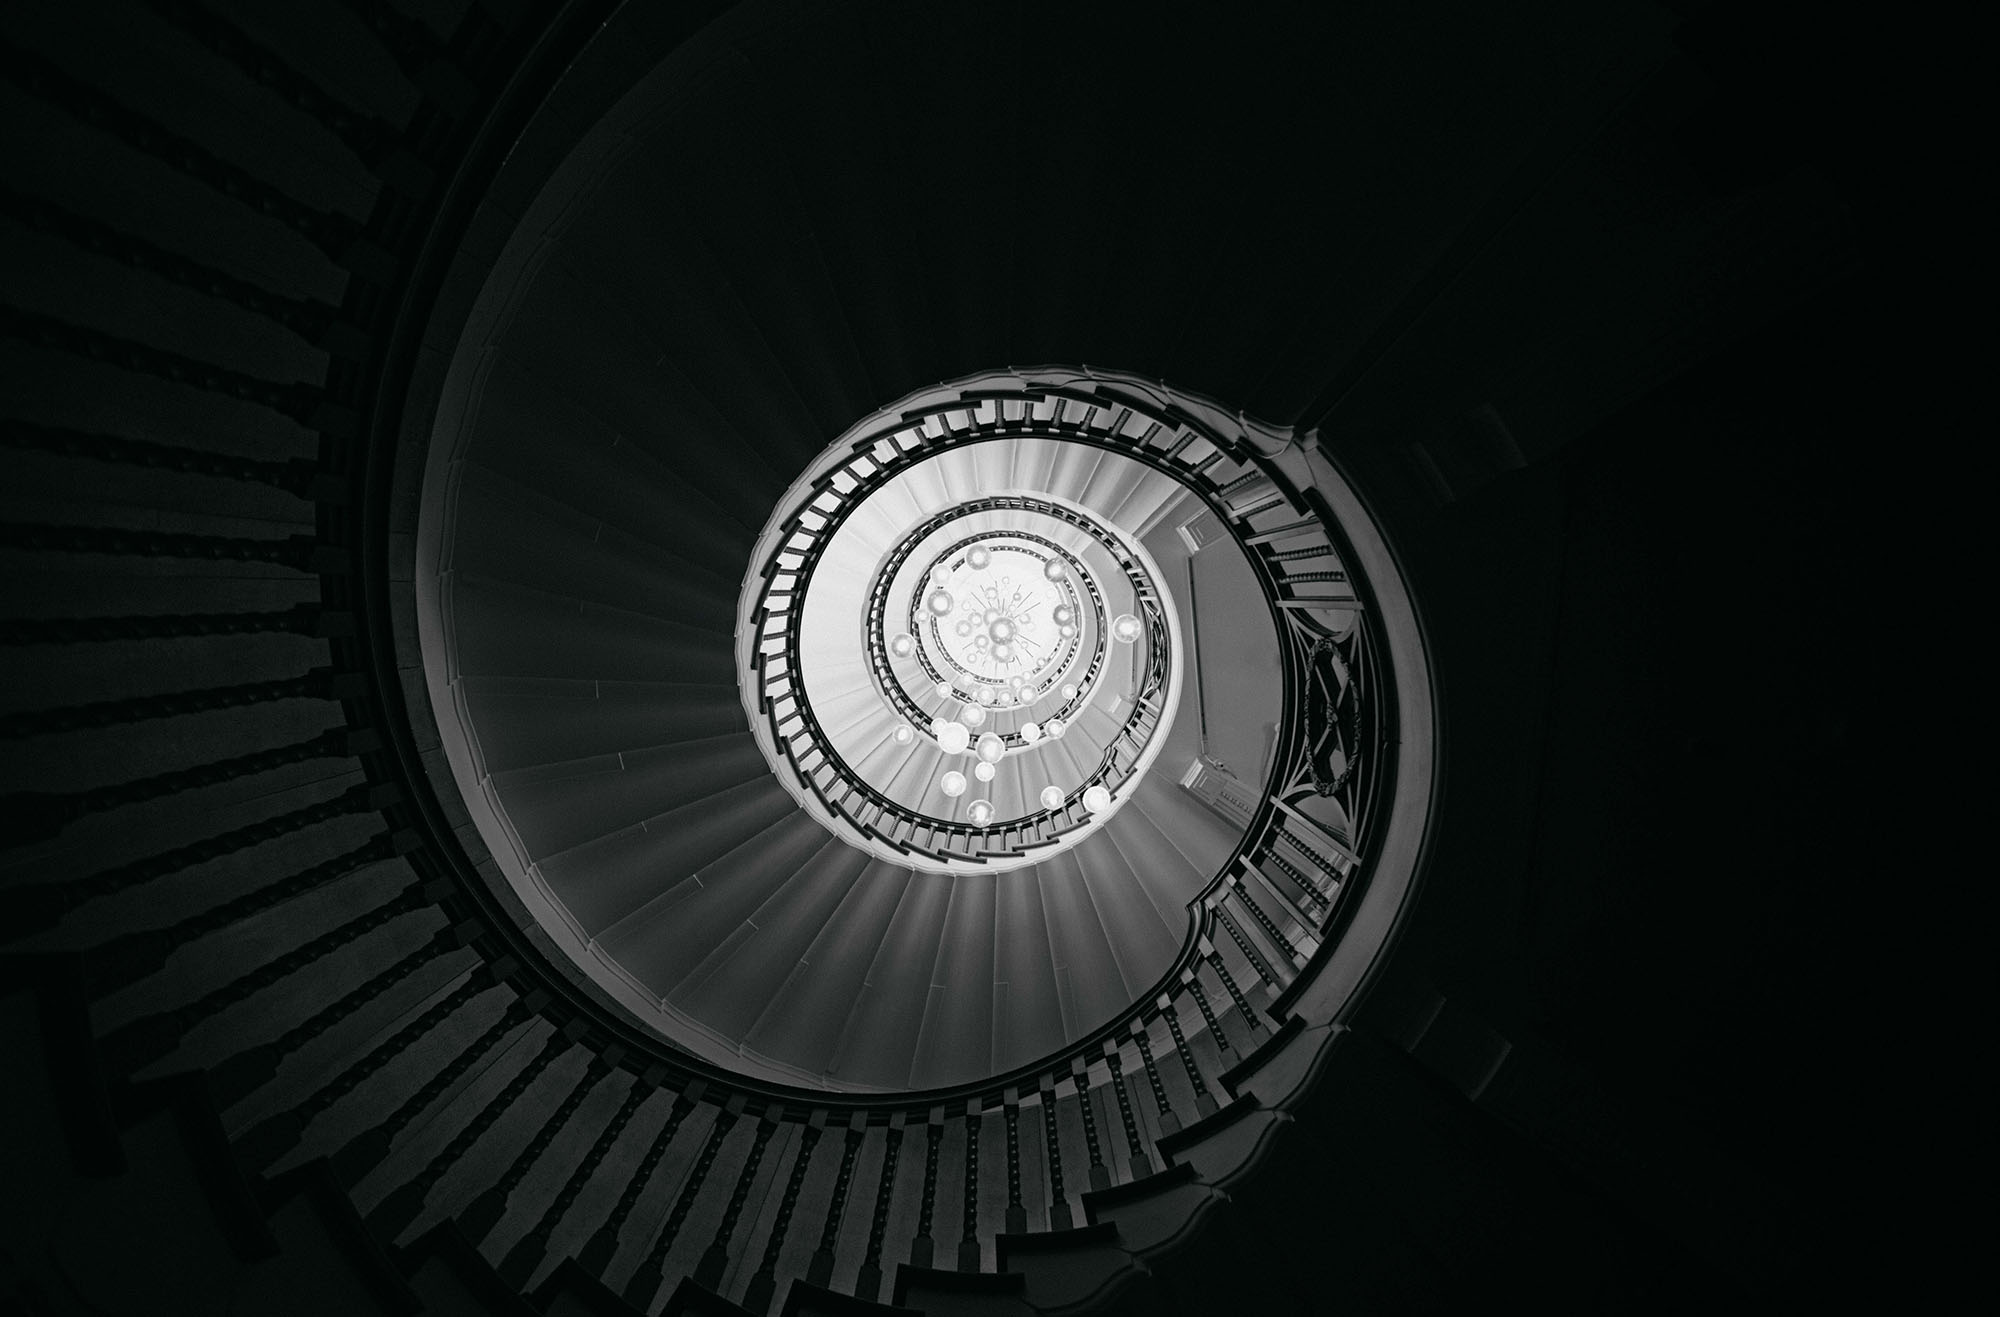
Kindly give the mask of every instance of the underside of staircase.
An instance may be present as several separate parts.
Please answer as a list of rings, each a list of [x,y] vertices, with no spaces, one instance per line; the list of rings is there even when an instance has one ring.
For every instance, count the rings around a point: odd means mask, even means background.
[[[1858,732],[1846,670],[1852,465],[1839,439],[1874,413],[1856,357],[1867,317],[1834,42],[1749,8],[1615,4],[1352,6],[520,3],[515,0],[79,0],[26,5],[0,34],[0,301],[0,728],[3,1299],[28,1312],[740,1314],[1446,1311],[1534,1296],[1563,1311],[1784,1305],[1839,1252],[1824,1108],[1790,1081],[1835,1041],[1809,986],[1837,968],[1824,884]],[[1054,362],[1163,381],[1287,437],[1202,487],[1103,458],[1060,404],[1040,436],[954,450],[910,477],[833,590],[931,510],[1011,486],[1075,503],[1148,546],[1212,657],[1177,709],[1168,751],[1106,824],[1074,847],[1005,873],[931,873],[847,846],[786,793],[752,735],[733,647],[757,536],[798,474],[859,420],[944,381]],[[1376,808],[1273,808],[1262,762],[1312,726],[1250,634],[1217,628],[1233,590],[1279,616],[1336,552],[1255,511],[1241,563],[1180,534],[1268,469],[1314,517],[1373,519],[1418,609],[1382,632],[1381,672],[1416,655],[1436,679],[1398,749],[1437,811],[1409,845],[1410,917],[1366,905]],[[431,444],[469,434],[452,467],[450,690],[498,809],[575,930],[661,1005],[657,1026],[617,1012],[511,888],[455,782],[424,665],[417,504]],[[886,741],[897,719],[855,667],[827,719],[884,782],[934,779],[940,752]],[[1266,832],[1199,802],[1181,775],[1221,745]],[[521,289],[502,319],[475,314],[490,270]],[[1356,968],[1336,953],[1373,919],[1381,951]],[[579,199],[552,221],[535,208],[557,183]]]

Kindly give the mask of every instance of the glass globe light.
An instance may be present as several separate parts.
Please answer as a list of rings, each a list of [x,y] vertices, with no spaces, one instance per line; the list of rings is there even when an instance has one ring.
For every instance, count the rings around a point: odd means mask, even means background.
[[[988,608],[981,612],[980,617],[982,622],[989,625],[998,620],[1001,615],[998,609]]]
[[[901,746],[906,746],[912,743],[915,737],[914,728],[906,721],[897,723],[890,735],[894,744]]]
[[[1065,624],[1059,627],[1059,634],[1066,638],[1076,635],[1076,626],[1069,624]]]
[[[1044,563],[1043,572],[1044,577],[1051,581],[1059,581],[1067,575],[1067,566],[1060,558],[1051,557]]]
[[[1038,741],[1042,735],[1042,730],[1034,721],[1029,721],[1022,724],[1018,731],[1024,744],[1031,745]]]
[[[967,552],[966,561],[969,566],[975,570],[983,570],[989,566],[991,561],[991,551],[984,545],[975,545]]]
[[[989,731],[984,733],[978,738],[977,753],[979,759],[990,764],[996,764],[1005,754],[1005,742],[998,734]]]
[[[947,722],[939,730],[937,736],[939,747],[948,754],[957,754],[965,752],[969,744],[971,734],[963,724],[956,722]]]
[[[990,651],[994,659],[1001,662],[1008,662],[1013,659],[1015,651],[1011,644],[1004,642],[995,642],[991,647]]]
[[[1139,639],[1143,632],[1143,625],[1137,617],[1129,613],[1121,615],[1114,620],[1111,629],[1113,638],[1123,643],[1131,643]]]
[[[947,771],[940,779],[940,789],[945,796],[954,798],[963,794],[967,788],[967,780],[962,773],[955,771]]]
[[[941,617],[950,613],[955,605],[955,600],[948,590],[941,587],[931,592],[926,601],[926,605],[932,614]]]
[[[941,698],[950,698],[953,693],[953,687],[949,681],[939,680],[934,687],[934,692]]]
[[[979,702],[968,702],[962,706],[958,720],[968,727],[978,727],[983,723],[986,717],[986,710]]]
[[[970,622],[962,619],[954,627],[955,632],[961,639],[970,636],[973,628]]]
[[[1066,722],[1059,717],[1047,719],[1042,726],[1042,730],[1045,735],[1054,739],[1061,739],[1067,730]]]
[[[975,697],[980,705],[990,705],[994,703],[995,693],[991,687],[981,686],[975,692]]]
[[[976,826],[984,827],[992,822],[995,814],[994,806],[989,800],[980,799],[970,803],[967,812],[968,820]]]
[[[1010,688],[1017,692],[1021,691],[1027,683],[1024,675],[1016,674],[1011,677],[1009,681]]]
[[[989,782],[993,780],[997,772],[995,765],[982,760],[976,763],[973,768],[973,777],[982,782]]]
[[[1110,808],[1111,802],[1111,794],[1102,784],[1094,784],[1083,792],[1082,802],[1087,810],[1093,814],[1102,813]]]
[[[1015,630],[1013,622],[1009,618],[1001,617],[991,623],[988,629],[988,633],[995,642],[1007,642],[1013,638]]]
[[[999,690],[994,693],[994,703],[996,707],[1004,708],[1014,703],[1014,696],[1008,690]]]
[[[900,657],[907,657],[913,652],[915,645],[914,638],[908,633],[901,633],[890,639],[889,648],[891,653]]]
[[[1079,690],[1075,683],[1064,683],[1059,689],[1059,694],[1064,701],[1074,700]]]
[[[941,562],[934,565],[929,574],[929,579],[932,584],[942,586],[949,578],[950,570],[946,564]]]
[[[1058,604],[1051,612],[1051,619],[1059,625],[1066,625],[1072,623],[1075,619],[1075,611],[1069,604]]]
[[[1061,807],[1064,799],[1064,794],[1060,788],[1053,785],[1048,785],[1040,792],[1039,800],[1043,808],[1052,811]]]

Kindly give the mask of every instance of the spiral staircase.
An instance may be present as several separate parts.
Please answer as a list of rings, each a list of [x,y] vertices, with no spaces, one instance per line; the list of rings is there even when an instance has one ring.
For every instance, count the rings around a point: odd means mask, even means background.
[[[1616,1307],[1794,1283],[1792,1244],[1703,1254],[1692,1280],[1662,1279],[1646,1235],[1678,1200],[1621,1198],[1573,1074],[1409,965],[1488,919],[1472,897],[1413,927],[1419,887],[1482,868],[1484,835],[1532,840],[1508,778],[1469,767],[1539,660],[1491,638],[1543,634],[1534,551],[1472,549],[1445,517],[1522,475],[1836,279],[1853,257],[1845,219],[1816,174],[1763,173],[1704,118],[1731,65],[1700,58],[1715,29],[1638,4],[1431,13],[1146,11],[494,0],[95,0],[33,7],[0,40],[7,160],[5,607],[5,946],[7,1295],[28,1312],[955,1313],[1318,1309],[1315,1221],[1337,1222],[1350,1308],[1452,1308],[1518,1269],[1547,1222],[1586,1242],[1557,1304]],[[788,582],[815,564],[822,617],[923,617],[892,569],[961,539],[1030,533],[1079,562],[1136,544],[1164,587],[1144,634],[1180,667],[1144,709],[1087,698],[1116,684],[1117,645],[1038,750],[1012,712],[991,824],[930,788],[956,760],[927,730],[958,707],[864,625],[840,661],[804,660],[785,617]],[[1332,1167],[1399,1208],[1370,1214],[1331,1184],[1284,1188],[1287,1165]],[[1420,1229],[1449,1199],[1501,1221]],[[1429,1139],[1493,1170],[1480,1198]],[[1462,621],[1417,612],[1426,581]]]

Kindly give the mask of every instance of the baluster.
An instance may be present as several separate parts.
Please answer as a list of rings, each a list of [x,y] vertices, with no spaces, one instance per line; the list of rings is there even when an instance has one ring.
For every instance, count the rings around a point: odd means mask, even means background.
[[[301,604],[288,609],[249,612],[119,616],[71,618],[0,619],[0,645],[68,644],[277,633],[322,637],[353,635],[354,621],[352,613],[323,610],[318,604]]]
[[[1304,873],[1273,850],[1263,858],[1280,869],[1300,891],[1309,904],[1317,911],[1324,912],[1328,906],[1328,898]],[[1317,924],[1318,918],[1306,922]]]
[[[524,1289],[552,1240],[553,1234],[638,1109],[654,1090],[654,1085],[641,1080],[633,1083],[608,1123],[600,1132],[585,1155],[572,1169],[553,1201],[541,1211],[533,1227],[511,1247],[498,1268],[500,1276],[516,1289]]]
[[[266,461],[154,442],[9,419],[0,422],[0,446],[27,451],[41,451],[69,457],[267,485],[316,502],[345,502],[346,481],[309,460]]]
[[[957,1261],[960,1271],[978,1271],[982,1268],[978,1226],[979,1139],[983,1116],[983,1106],[978,1098],[967,1100],[965,1115],[967,1133],[962,1208],[962,1232]]]
[[[51,927],[69,912],[92,901],[122,892],[181,870],[346,815],[386,807],[400,796],[394,788],[363,785],[314,804],[250,825],[219,834],[144,859],[117,866],[76,881],[21,885],[9,891],[9,902],[15,906],[17,936]]]
[[[1226,1068],[1236,1053],[1200,983],[1198,970],[1191,969],[1183,975],[1183,981],[1192,995],[1210,1035],[1216,1042]]]
[[[623,1291],[626,1300],[642,1311],[648,1311],[664,1279],[665,1260],[727,1136],[733,1129],[746,1105],[746,1099],[740,1094],[731,1097],[720,1111],[652,1246]]]
[[[827,1112],[820,1108],[812,1112],[801,1134],[801,1144],[794,1158],[780,1201],[779,1208],[758,1266],[747,1288],[743,1306],[754,1313],[767,1311],[775,1291],[775,1274],[785,1238],[800,1195],[813,1152],[823,1132]]]
[[[1009,1088],[1004,1094],[1002,1107],[1006,1133],[1008,1199],[1005,1217],[1005,1227],[1008,1232],[1018,1234],[1029,1229],[1022,1194],[1022,1166],[1019,1127],[1020,1107],[1017,1089]]]
[[[1272,995],[1282,988],[1283,983],[1261,954],[1256,949],[1223,905],[1217,900],[1212,908],[1220,923]]]
[[[215,784],[314,759],[366,753],[380,746],[377,733],[331,729],[306,741],[67,794],[24,792],[0,796],[0,812],[17,820],[12,833],[17,841],[40,840],[57,835],[65,825],[83,816]]]
[[[345,571],[346,551],[321,544],[310,534],[277,539],[157,532],[110,527],[27,524],[0,524],[0,547],[22,551],[145,557],[164,557],[219,561],[261,562],[303,572]]]
[[[1105,1053],[1115,1098],[1127,1139],[1129,1152],[1128,1179],[1137,1179],[1152,1173],[1152,1165],[1145,1151],[1141,1133],[1122,1074],[1122,1060],[1115,1042],[1106,1044]]]
[[[360,673],[336,675],[331,668],[317,668],[292,678],[199,689],[18,713],[0,717],[0,740],[16,740],[38,735],[61,733],[297,698],[331,699],[364,694]],[[0,528],[0,547],[6,547],[6,528]]]
[[[443,45],[429,27],[419,20],[408,17],[384,0],[339,0],[340,4],[364,23],[396,64],[414,81],[432,65],[444,57]]]
[[[882,1279],[881,1260],[893,1192],[895,1173],[905,1126],[904,1112],[893,1112],[890,1117],[882,1166],[879,1174],[877,1191],[863,1263],[858,1273],[855,1291],[858,1297],[872,1301],[880,1296]]]
[[[283,295],[219,269],[169,251],[145,239],[49,202],[0,185],[0,214],[92,253],[234,304],[284,328],[310,344],[348,360],[365,360],[370,342],[360,330],[339,320],[338,308],[326,303]],[[235,459],[256,466],[284,466],[277,463],[249,463],[247,459]]]
[[[1248,1028],[1254,1031],[1267,1027],[1262,1019],[1239,988],[1219,952],[1211,950],[1207,958],[1223,985],[1227,994],[1240,1013]]]
[[[855,1163],[865,1138],[867,1116],[865,1112],[855,1112],[850,1117],[848,1130],[843,1143],[842,1156],[817,1249],[809,1261],[806,1279],[810,1284],[825,1286],[831,1279],[839,1233],[851,1187]]]
[[[1282,562],[1299,560],[1332,554],[1332,545],[1324,543],[1296,549],[1270,552],[1267,556],[1272,562]],[[1343,580],[1344,575],[1336,573]],[[1299,579],[1295,576],[1287,579]]]
[[[1077,1092],[1089,1159],[1087,1174],[1090,1189],[1094,1191],[1109,1188],[1113,1182],[1111,1170],[1103,1155],[1098,1134],[1087,1064],[1079,1058],[1072,1063],[1072,1079]]]
[[[426,904],[427,896],[422,883],[411,883],[387,903],[350,920],[283,955],[208,992],[187,1005],[135,1018],[98,1039],[98,1051],[112,1068],[128,1075],[170,1054],[190,1028],[251,997],[343,947]]]
[[[1061,1157],[1060,1134],[1056,1108],[1057,1098],[1054,1080],[1044,1075],[1038,1089],[1042,1107],[1044,1136],[1048,1159],[1050,1200],[1049,1217],[1051,1230],[1065,1230],[1073,1227],[1074,1220],[1065,1190]]]
[[[355,1183],[389,1156],[395,1137],[457,1082],[486,1054],[498,1046],[504,1037],[533,1016],[534,1011],[527,999],[515,998],[471,1044],[459,1052],[421,1087],[411,1094],[386,1118],[356,1135],[329,1159],[334,1170],[346,1183]]]
[[[439,929],[430,940],[267,1043],[257,1045],[209,1068],[209,1085],[225,1108],[273,1080],[285,1058],[338,1022],[349,1017],[403,981],[423,965],[461,947],[456,935],[449,929]]]
[[[684,1118],[696,1108],[706,1087],[705,1081],[695,1080],[683,1092],[674,1096],[665,1123],[648,1148],[636,1171],[628,1177],[608,1218],[592,1235],[577,1256],[578,1265],[589,1275],[602,1276],[608,1269],[617,1251],[620,1233],[671,1145]],[[641,1082],[649,1089],[653,1087],[649,1079]]]
[[[944,1111],[942,1107],[932,1107],[927,1126],[924,1174],[917,1235],[912,1242],[910,1261],[913,1266],[931,1267],[934,1254],[934,1241],[932,1233],[936,1194],[939,1154],[943,1133]]]
[[[367,1224],[377,1236],[393,1242],[421,1214],[429,1195],[447,1171],[463,1157],[506,1111],[520,1101],[532,1084],[570,1043],[560,1034],[552,1032],[544,1036],[539,1047],[514,1076],[480,1108],[471,1121],[425,1164],[414,1179],[392,1191],[366,1216]]]
[[[1297,948],[1285,937],[1276,923],[1254,899],[1243,876],[1239,873],[1229,879],[1229,888],[1271,940],[1291,959],[1292,965],[1295,969],[1301,957]]]
[[[1194,1055],[1184,1035],[1174,1002],[1164,993],[1160,999],[1162,1013],[1167,1022],[1175,1049],[1192,1084],[1197,1119],[1218,1111],[1218,1104],[1209,1094]]]
[[[468,1002],[493,985],[483,963],[474,967],[456,988],[345,1069],[330,1083],[316,1090],[298,1107],[269,1116],[234,1142],[247,1165],[265,1169],[298,1144],[310,1124],[391,1061],[409,1050],[417,1041]]]
[[[321,387],[301,381],[278,382],[28,310],[0,306],[0,337],[17,338],[44,349],[61,352],[263,406],[308,428],[341,438],[354,438],[359,434],[356,413],[332,401]]]
[[[396,131],[386,122],[341,102],[275,53],[205,7],[190,0],[147,0],[148,5],[185,33],[299,111],[316,120],[372,170],[379,170],[395,143]]]
[[[23,90],[207,186],[218,193],[292,229],[333,260],[382,283],[391,271],[386,253],[361,237],[360,225],[345,215],[313,208],[67,74],[42,57],[5,42],[0,42],[0,74]]]
[[[592,1055],[586,1064],[584,1073],[509,1163],[500,1180],[483,1191],[455,1217],[456,1224],[471,1242],[480,1243],[504,1218],[511,1196],[602,1079],[611,1071],[600,1055]]]
[[[95,997],[133,984],[161,970],[176,949],[395,854],[404,841],[386,834],[379,834],[358,847],[160,929],[135,931],[90,948],[85,961],[90,990]]]
[[[1155,1102],[1162,1134],[1177,1132],[1181,1127],[1181,1123],[1170,1105],[1156,1061],[1152,1051],[1148,1026],[1135,1025],[1131,1032],[1141,1056],[1143,1069]]]

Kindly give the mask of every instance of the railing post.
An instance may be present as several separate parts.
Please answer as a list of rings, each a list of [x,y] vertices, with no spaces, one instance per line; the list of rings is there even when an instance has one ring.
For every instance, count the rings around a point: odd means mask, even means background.
[[[910,1259],[912,1266],[931,1267],[934,1255],[934,1241],[932,1233],[936,1195],[939,1153],[944,1130],[944,1107],[931,1107],[925,1131],[926,1139],[924,1171],[917,1235],[912,1240]]]
[[[1167,1022],[1176,1051],[1189,1078],[1193,1089],[1197,1119],[1218,1111],[1218,1105],[1208,1091],[1192,1050],[1185,1038],[1173,999],[1163,994],[1160,1000],[1162,1013]]]
[[[1153,1168],[1145,1149],[1143,1139],[1123,1076],[1121,1059],[1117,1043],[1113,1041],[1105,1044],[1105,1055],[1121,1120],[1127,1139],[1129,1155],[1128,1168],[1128,1179],[1137,1179],[1152,1174]]]
[[[809,1262],[806,1277],[808,1283],[824,1287],[829,1283],[834,1265],[839,1233],[851,1187],[856,1159],[865,1139],[867,1114],[858,1110],[850,1116],[848,1129],[843,1142],[842,1156],[818,1247]]]
[[[1061,1156],[1060,1133],[1056,1105],[1055,1080],[1045,1075],[1039,1083],[1038,1090],[1042,1108],[1044,1137],[1048,1156],[1050,1201],[1049,1216],[1051,1230],[1065,1230],[1073,1227],[1073,1217],[1065,1190]]]
[[[606,1272],[617,1251],[620,1235],[631,1213],[670,1147],[685,1116],[696,1108],[705,1089],[705,1081],[697,1080],[672,1099],[666,1121],[649,1146],[637,1169],[627,1180],[610,1214],[577,1255],[577,1263],[588,1275],[601,1276]]]
[[[623,1293],[626,1300],[642,1311],[649,1311],[664,1280],[665,1261],[723,1144],[747,1105],[745,1098],[739,1094],[731,1097],[718,1113],[706,1139],[648,1253],[625,1286]]]
[[[983,1121],[983,1106],[979,1098],[967,1099],[964,1116],[967,1131],[962,1208],[962,1234],[957,1257],[958,1270],[977,1271],[981,1269],[981,1250],[978,1233],[979,1147],[980,1132]]]
[[[1078,1095],[1089,1160],[1087,1175],[1090,1190],[1097,1191],[1111,1187],[1113,1180],[1112,1171],[1103,1154],[1097,1127],[1087,1063],[1079,1058],[1072,1062],[1072,1079]]]
[[[898,1110],[890,1115],[868,1239],[862,1265],[857,1275],[856,1294],[862,1299],[873,1300],[880,1296],[883,1276],[881,1262],[894,1187],[896,1169],[904,1134],[906,1116]]]
[[[743,1304],[754,1313],[767,1310],[775,1291],[775,1275],[785,1238],[801,1192],[813,1152],[822,1134],[827,1117],[825,1109],[815,1109],[810,1113],[782,1193],[779,1208],[758,1267],[750,1281]]]

